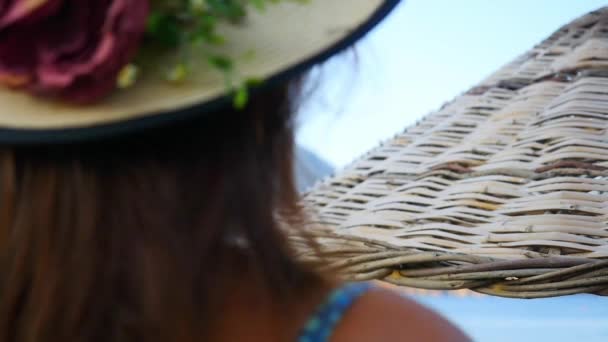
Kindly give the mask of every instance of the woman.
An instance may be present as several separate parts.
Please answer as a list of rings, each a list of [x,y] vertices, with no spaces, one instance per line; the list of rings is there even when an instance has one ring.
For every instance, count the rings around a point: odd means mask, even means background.
[[[396,2],[335,0],[268,12],[276,21],[295,10],[315,17],[332,6],[358,7],[360,17],[352,20],[354,29],[314,46],[315,58],[294,64],[286,71],[266,70],[268,84],[253,92],[247,100],[239,99],[241,110],[202,86],[146,85],[145,78],[108,99],[102,99],[122,77],[136,50],[132,42],[155,30],[149,27],[155,4],[142,0],[112,0],[87,7],[77,0],[0,3],[0,81],[14,89],[0,94],[3,107],[0,117],[1,208],[0,227],[0,341],[459,341],[467,339],[455,328],[431,312],[394,293],[364,284],[344,285],[296,259],[285,234],[298,234],[303,220],[292,178],[293,120],[302,72],[359,38],[392,8]],[[19,52],[14,37],[19,37],[21,44],[35,44],[29,53]],[[181,93],[194,90],[196,106]],[[47,30],[57,30],[43,40],[35,38]],[[60,102],[89,103],[85,106],[64,105]],[[78,30],[61,31],[75,24]],[[84,41],[78,54],[72,50]],[[193,71],[191,78],[203,77]]]

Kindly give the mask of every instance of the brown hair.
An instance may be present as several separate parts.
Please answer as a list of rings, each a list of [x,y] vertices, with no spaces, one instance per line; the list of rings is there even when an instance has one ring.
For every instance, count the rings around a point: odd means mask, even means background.
[[[260,283],[285,304],[311,286],[320,286],[321,278],[306,266],[296,261],[277,222],[279,216],[293,225],[301,219],[292,177],[293,128],[292,109],[294,87],[279,86],[254,96],[245,110],[238,111],[228,108],[198,120],[111,140],[72,145],[7,147],[0,150],[0,341],[138,341],[165,340],[180,341],[203,340],[212,318],[213,297],[222,295],[215,282],[246,273],[254,276],[246,281]]]

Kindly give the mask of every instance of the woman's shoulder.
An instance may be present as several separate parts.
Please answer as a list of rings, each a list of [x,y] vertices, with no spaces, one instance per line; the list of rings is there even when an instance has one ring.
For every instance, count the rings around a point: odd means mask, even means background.
[[[436,313],[393,291],[381,288],[372,288],[359,298],[345,315],[333,334],[331,342],[404,341],[471,341],[460,330]]]

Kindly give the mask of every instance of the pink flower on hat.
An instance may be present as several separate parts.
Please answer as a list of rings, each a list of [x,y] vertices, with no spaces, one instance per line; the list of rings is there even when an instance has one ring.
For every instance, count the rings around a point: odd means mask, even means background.
[[[137,50],[145,29],[149,10],[149,0],[0,0],[0,83],[10,87],[25,89],[37,95],[58,97],[70,102],[81,103],[90,103],[108,95],[116,86],[116,79],[121,69],[130,62]]]

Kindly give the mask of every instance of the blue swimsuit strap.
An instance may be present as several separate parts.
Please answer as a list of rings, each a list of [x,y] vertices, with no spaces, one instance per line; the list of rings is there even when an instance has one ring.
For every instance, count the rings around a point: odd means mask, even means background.
[[[322,305],[317,310],[304,327],[299,336],[296,342],[328,342],[336,326],[347,311],[358,298],[370,289],[372,285],[368,283],[349,283],[333,291]]]

